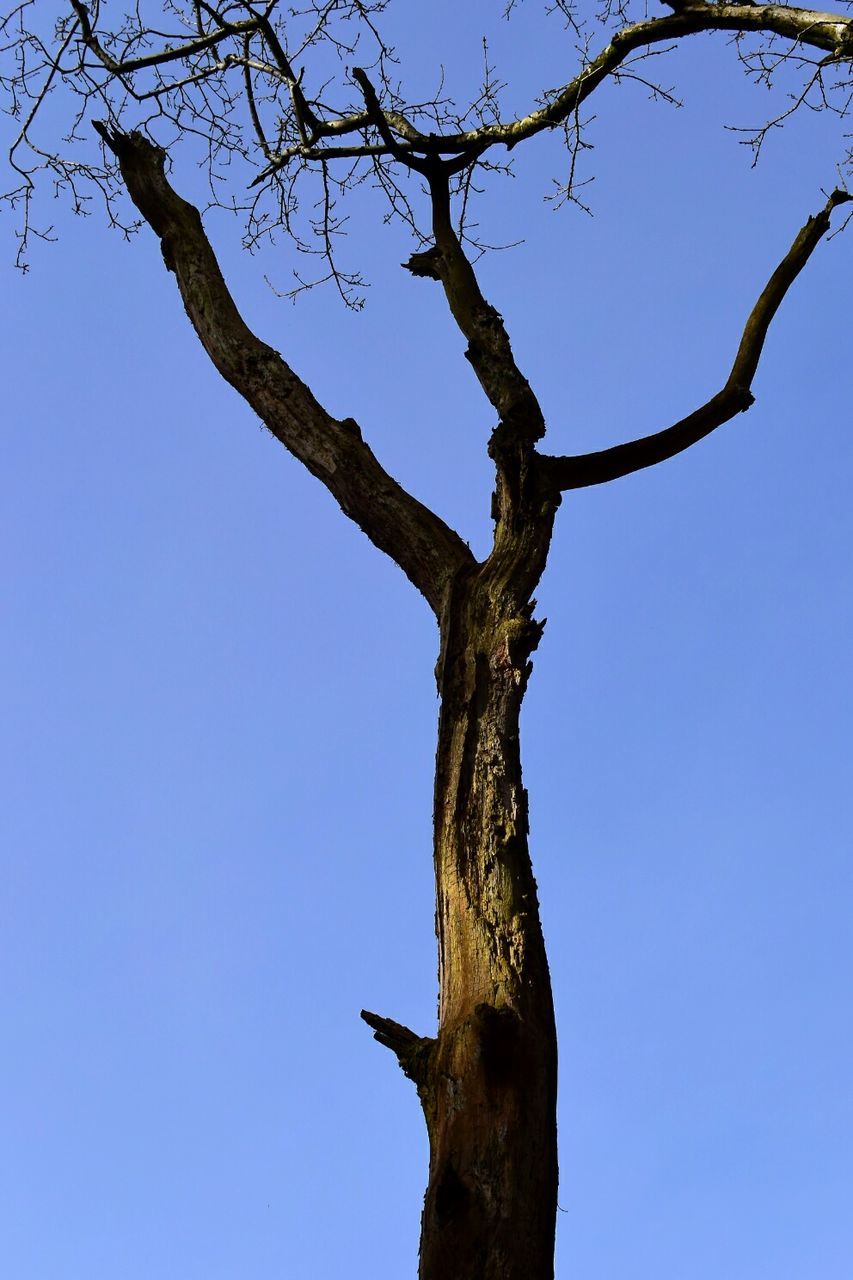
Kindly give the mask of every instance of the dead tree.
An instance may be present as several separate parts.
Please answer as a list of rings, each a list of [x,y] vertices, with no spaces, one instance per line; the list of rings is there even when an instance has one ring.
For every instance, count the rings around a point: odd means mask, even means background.
[[[406,100],[378,25],[384,2],[313,2],[298,15],[273,0],[182,0],[164,4],[156,24],[131,5],[122,17],[97,0],[71,0],[55,26],[44,30],[33,0],[23,0],[2,19],[5,86],[21,126],[10,156],[16,177],[7,199],[19,212],[22,255],[39,229],[37,202],[41,177],[79,204],[99,194],[111,223],[126,227],[125,196],[157,238],[194,330],[217,371],[242,395],[271,433],[325,485],[343,510],[402,569],[435,614],[440,637],[436,676],[440,702],[434,797],[434,853],[440,996],[438,1027],[422,1035],[377,1012],[361,1015],[417,1089],[430,1138],[430,1169],[422,1221],[420,1276],[429,1280],[544,1280],[552,1275],[557,1186],[556,1039],[550,981],[528,844],[527,798],[520,771],[519,714],[543,625],[535,616],[534,593],[546,565],[555,519],[565,492],[610,481],[675,456],[753,405],[752,383],[772,318],[849,195],[838,187],[818,203],[767,280],[746,319],[732,367],[713,396],[681,420],[641,439],[579,456],[552,456],[540,448],[547,426],[536,396],[514,357],[503,319],[477,282],[467,210],[478,171],[502,168],[516,147],[546,130],[564,134],[572,157],[565,198],[578,200],[574,164],[582,144],[581,107],[605,80],[632,75],[649,52],[704,32],[727,32],[748,73],[769,84],[780,67],[800,73],[800,92],[751,141],[758,151],[766,133],[802,104],[844,113],[850,90],[853,18],[788,5],[669,0],[670,14],[635,21],[621,0],[586,18],[567,2],[557,4],[583,49],[576,74],[521,115],[505,117],[489,66],[480,92],[464,110],[443,97],[416,103]],[[232,299],[197,208],[179,194],[181,141],[203,153],[214,176],[227,159],[238,178],[232,201],[245,215],[249,242],[283,227],[305,251],[321,253],[325,275],[350,305],[358,305],[359,278],[340,269],[335,256],[336,203],[346,189],[368,174],[415,238],[407,269],[440,288],[466,344],[466,358],[497,418],[487,448],[494,467],[493,545],[479,562],[456,532],[388,475],[352,418],[334,419],[280,354],[250,330]],[[64,89],[70,109],[64,152],[41,135],[45,101],[53,89]],[[319,183],[320,211],[308,228],[299,223],[296,191],[309,180]],[[358,45],[366,68],[349,66]]]

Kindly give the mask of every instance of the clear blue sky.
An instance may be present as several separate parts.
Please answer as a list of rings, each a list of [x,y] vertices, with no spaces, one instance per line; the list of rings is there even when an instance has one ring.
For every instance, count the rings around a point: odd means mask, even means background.
[[[2,737],[0,1272],[11,1280],[392,1280],[414,1275],[427,1143],[414,1090],[357,1017],[362,1005],[431,1033],[436,1001],[430,830],[437,635],[425,603],[269,436],[205,361],[147,229],[130,242],[56,208],[60,244],[37,249],[28,278],[13,272],[11,224],[3,228]],[[853,452],[850,391],[851,230],[819,248],[773,325],[750,413],[663,468],[566,499],[539,602],[549,620],[525,707],[523,748],[535,855],[561,1035],[559,1280],[848,1280],[853,1271],[853,825],[851,819]],[[660,73],[686,97],[680,112],[651,104],[638,85],[598,92],[588,161],[594,217],[543,207],[541,196],[567,163],[555,136],[518,150],[516,175],[479,206],[485,238],[526,243],[481,262],[482,281],[548,414],[552,451],[592,449],[669,424],[720,387],[753,299],[834,176],[841,126],[807,115],[771,139],[759,169],[722,125],[760,122],[773,103],[747,84],[723,38],[686,45]],[[492,421],[437,287],[398,268],[413,246],[402,229],[383,227],[379,203],[356,200],[346,253],[373,281],[366,312],[354,317],[321,291],[291,308],[263,283],[287,284],[294,257],[286,242],[261,260],[240,255],[238,226],[219,214],[208,225],[245,314],[335,413],[355,416],[388,469],[485,551],[490,527],[486,440]],[[510,107],[520,107],[575,66],[572,40],[528,3],[506,29],[494,4],[400,6],[396,33],[415,94],[444,61],[453,90],[475,88],[482,33],[490,28]],[[188,192],[196,179],[177,164],[173,181]],[[452,49],[439,21],[453,13]]]

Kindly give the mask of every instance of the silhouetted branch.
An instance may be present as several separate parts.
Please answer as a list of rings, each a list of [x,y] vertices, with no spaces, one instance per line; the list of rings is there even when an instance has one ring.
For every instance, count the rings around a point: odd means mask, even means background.
[[[746,411],[754,401],[751,388],[770,323],[793,282],[805,266],[817,245],[829,229],[831,214],[836,207],[853,200],[853,194],[835,189],[818,215],[810,217],[795,239],[790,249],[772,275],[748,317],[731,371],[723,388],[700,408],[669,428],[634,441],[584,455],[560,457],[542,456],[542,464],[550,481],[561,491],[604,483],[656,464],[674,456],[699,441],[740,412]]]
[[[100,122],[96,126],[107,147],[116,155],[127,190],[138,211],[159,238],[166,267],[175,274],[185,309],[205,350],[222,376],[241,394],[276,438],[328,488],[346,514],[355,521],[379,548],[391,555],[439,615],[453,578],[462,567],[474,566],[474,558],[464,542],[439,518],[400,487],[381,467],[352,419],[334,420],[278,353],[261,340],[246,325],[227,288],[197,209],[174,192],[164,173],[165,153],[138,133],[124,134]]]
[[[87,183],[104,200],[111,223],[122,225],[114,170],[98,164],[86,147],[92,118],[105,118],[126,132],[135,130],[168,147],[179,137],[204,149],[213,203],[220,203],[225,169],[230,169],[230,207],[249,213],[250,242],[283,226],[304,252],[315,236],[325,257],[331,229],[308,215],[308,229],[299,231],[300,211],[328,204],[323,189],[312,199],[297,199],[296,183],[333,181],[337,195],[375,173],[392,215],[401,212],[420,238],[411,201],[393,172],[397,166],[404,178],[443,166],[466,219],[476,171],[506,170],[505,154],[546,129],[563,134],[571,157],[568,179],[558,186],[555,199],[580,202],[576,159],[584,147],[582,106],[605,81],[637,80],[657,97],[672,98],[669,90],[638,72],[637,61],[662,54],[684,37],[715,30],[759,38],[736,47],[750,74],[768,84],[780,62],[804,66],[807,84],[793,105],[747,136],[757,148],[769,128],[778,128],[801,101],[845,115],[850,105],[848,70],[853,52],[853,17],[777,4],[677,2],[674,13],[631,23],[623,0],[607,0],[599,17],[608,26],[619,25],[595,52],[600,25],[584,25],[570,0],[554,4],[579,35],[579,64],[560,87],[543,91],[534,109],[507,119],[502,110],[503,84],[484,43],[481,87],[457,101],[445,94],[443,78],[432,98],[411,102],[391,71],[395,58],[377,23],[389,0],[315,0],[301,8],[270,0],[164,0],[147,6],[68,0],[55,23],[40,5],[18,3],[0,15],[0,82],[10,113],[25,122],[12,156],[21,183],[5,196],[22,207],[23,242],[31,229],[30,204],[40,174],[48,173],[79,209],[85,207]],[[45,141],[39,132],[53,127],[54,113],[44,111],[47,83],[53,93],[61,83],[76,98],[71,127],[58,142]],[[323,278],[339,280],[348,275],[330,258]],[[345,177],[329,177],[333,164],[344,167]],[[803,56],[816,49],[822,56],[816,62]],[[460,226],[461,243],[472,243]]]

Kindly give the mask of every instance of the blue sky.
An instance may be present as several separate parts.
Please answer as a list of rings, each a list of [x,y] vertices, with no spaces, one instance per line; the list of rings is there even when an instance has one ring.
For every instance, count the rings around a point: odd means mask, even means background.
[[[436,1001],[430,842],[436,639],[430,613],[411,587],[265,432],[205,362],[148,231],[130,242],[56,209],[60,244],[37,249],[27,278],[12,271],[12,225],[3,227],[2,712],[2,1141],[0,1266],[12,1280],[320,1280],[414,1276],[427,1143],[414,1091],[357,1017],[363,1005],[430,1033]],[[849,382],[851,231],[819,248],[774,322],[748,414],[658,470],[566,498],[539,602],[548,623],[525,706],[523,747],[535,858],[561,1035],[559,1277],[589,1280],[849,1280],[853,1243],[851,711],[851,420]],[[566,165],[555,136],[519,149],[516,173],[479,206],[485,238],[525,244],[482,260],[481,279],[546,410],[552,451],[592,449],[669,424],[721,386],[753,299],[834,176],[842,126],[809,114],[771,138],[759,169],[724,127],[766,117],[771,99],[747,85],[725,40],[700,39],[671,58],[662,76],[686,97],[680,112],[650,104],[639,86],[606,89],[593,98],[591,217],[543,207],[542,195]],[[366,311],[352,316],[321,290],[291,308],[264,284],[286,285],[295,258],[286,243],[256,260],[240,254],[238,228],[220,214],[208,226],[247,318],[290,362],[332,412],[355,416],[384,464],[483,552],[489,543],[488,409],[437,288],[399,269],[413,244],[362,196],[353,204],[347,253],[372,281]],[[474,81],[486,29],[515,106],[575,65],[571,40],[524,8],[506,29],[491,4],[433,5],[428,23],[401,6],[395,33],[416,94],[442,63],[461,96]],[[444,12],[455,14],[453,48],[440,34]]]

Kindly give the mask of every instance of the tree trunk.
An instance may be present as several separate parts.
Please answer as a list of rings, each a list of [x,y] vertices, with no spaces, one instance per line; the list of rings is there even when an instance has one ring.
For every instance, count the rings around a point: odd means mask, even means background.
[[[392,1049],[419,1091],[430,1141],[430,1166],[421,1229],[419,1280],[552,1280],[558,1173],[556,1123],[557,1049],[551,987],[528,844],[527,795],[522,783],[518,717],[544,623],[534,620],[532,593],[544,568],[559,499],[538,467],[529,465],[524,444],[515,455],[501,453],[494,501],[495,545],[486,562],[457,568],[440,610],[442,644],[436,672],[440,701],[434,806],[434,848],[440,997],[438,1036],[425,1039],[385,1017],[362,1013],[379,1041]]]
[[[557,1053],[551,989],[528,845],[527,795],[522,785],[518,717],[541,625],[532,620],[532,602],[519,609],[483,575],[462,573],[446,607],[438,680],[441,697],[434,810],[440,993],[439,1030],[415,1072],[430,1139],[430,1170],[422,1221],[420,1280],[551,1280],[557,1189],[556,1114]]]

